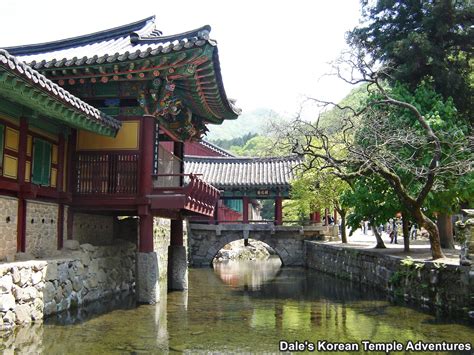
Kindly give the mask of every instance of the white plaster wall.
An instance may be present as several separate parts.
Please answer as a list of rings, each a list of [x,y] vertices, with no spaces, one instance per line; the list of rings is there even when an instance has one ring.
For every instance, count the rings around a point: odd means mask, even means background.
[[[114,216],[109,216],[80,213],[74,213],[73,218],[73,239],[79,241],[80,244],[87,243],[94,245],[107,245],[112,244],[114,228],[113,229],[114,221]]]

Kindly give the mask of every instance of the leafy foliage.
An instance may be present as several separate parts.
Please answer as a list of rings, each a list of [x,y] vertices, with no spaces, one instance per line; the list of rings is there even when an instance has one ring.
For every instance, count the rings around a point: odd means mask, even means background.
[[[361,0],[363,14],[361,25],[349,32],[347,41],[355,48],[368,52],[375,60],[380,61],[391,67],[390,78],[407,84],[411,90],[415,89],[425,78],[433,78],[435,91],[442,95],[444,99],[452,97],[462,116],[469,117],[472,110],[472,96],[473,92],[472,77],[473,62],[471,57],[474,13],[471,1],[467,0],[442,0],[438,1],[398,0],[379,0],[373,1]]]

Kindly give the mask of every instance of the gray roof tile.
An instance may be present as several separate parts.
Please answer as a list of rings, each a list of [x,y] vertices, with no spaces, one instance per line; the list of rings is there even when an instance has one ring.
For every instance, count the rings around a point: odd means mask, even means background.
[[[203,180],[218,188],[233,187],[289,187],[291,180],[295,177],[294,168],[301,163],[301,159],[296,157],[249,158],[233,157],[203,157],[187,156],[185,159],[185,173],[202,174]]]

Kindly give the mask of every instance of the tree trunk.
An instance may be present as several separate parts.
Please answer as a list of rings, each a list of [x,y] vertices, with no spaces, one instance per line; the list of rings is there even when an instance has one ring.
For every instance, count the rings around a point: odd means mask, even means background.
[[[438,214],[437,226],[439,231],[440,239],[440,243],[442,248],[450,249],[454,249],[454,243],[452,223],[451,216],[444,213]]]
[[[402,219],[402,225],[404,244],[404,251],[409,253],[410,247],[409,248],[410,243],[409,241],[410,235],[409,221],[405,213]]]
[[[441,249],[439,233],[438,229],[435,223],[428,218],[421,210],[421,208],[415,208],[413,215],[415,217],[416,221],[420,227],[424,227],[428,231],[431,248],[432,257],[434,260],[445,257]]]
[[[386,248],[381,236],[379,233],[377,228],[374,222],[372,221],[370,221],[373,233],[375,235],[377,242],[375,248],[380,249]]]
[[[341,219],[341,237],[342,243],[347,243],[346,223],[346,211],[343,209],[341,209],[337,211],[340,215]]]

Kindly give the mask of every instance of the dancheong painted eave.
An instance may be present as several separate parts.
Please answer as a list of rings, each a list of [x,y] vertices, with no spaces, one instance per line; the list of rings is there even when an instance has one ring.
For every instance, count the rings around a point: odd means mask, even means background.
[[[208,183],[218,188],[249,188],[290,187],[291,182],[295,177],[295,170],[302,160],[296,156],[284,157],[258,158],[228,157],[207,157],[185,156],[185,173],[202,174],[202,179]]]
[[[110,136],[115,136],[121,125],[120,121],[113,118],[84,102],[56,84],[29,66],[8,53],[6,50],[0,49],[0,96],[17,103],[25,106],[45,116],[55,119],[68,126],[88,130],[97,133]]]
[[[81,80],[91,80],[95,70],[99,79],[109,80],[121,80],[126,77],[136,76],[138,67],[145,75],[145,79],[153,80],[152,73],[160,72],[160,76],[172,69],[191,68],[191,71],[180,77],[176,75],[179,71],[170,76],[176,85],[176,93],[195,114],[210,123],[221,123],[225,119],[236,119],[240,113],[233,101],[228,99],[223,85],[216,41],[209,38],[211,27],[207,26],[175,35],[165,36],[156,28],[156,20],[153,16],[136,22],[100,32],[52,42],[8,47],[7,50],[40,71],[54,81],[60,83]]]

